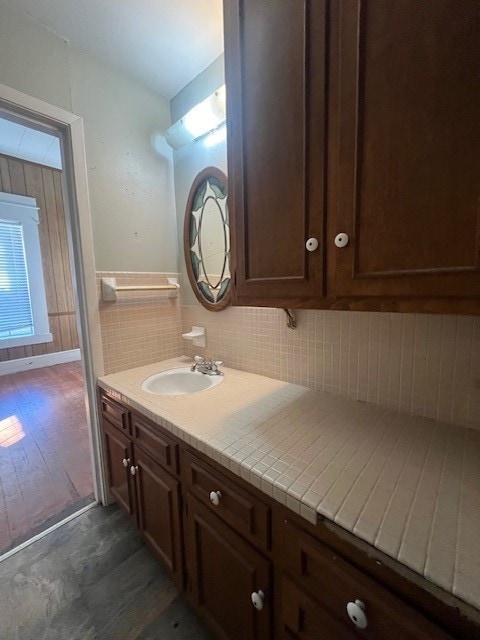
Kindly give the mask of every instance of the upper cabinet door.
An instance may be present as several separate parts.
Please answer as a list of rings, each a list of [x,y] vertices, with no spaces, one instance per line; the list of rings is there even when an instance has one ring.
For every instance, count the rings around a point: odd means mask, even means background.
[[[328,293],[333,296],[356,297],[371,296],[387,297],[471,299],[471,311],[480,310],[480,226],[479,203],[480,167],[480,13],[478,0],[339,0],[331,3],[330,70],[329,206],[328,249],[329,278]],[[350,239],[346,246],[337,247],[334,240],[338,233],[346,233]],[[428,300],[422,308],[428,310]]]
[[[229,206],[232,222],[233,266],[236,273],[235,302],[239,304],[280,305],[300,303],[322,296],[324,291],[324,231],[325,159],[326,9],[324,0],[225,0],[225,43],[229,144]],[[318,247],[312,251],[307,250],[306,243],[309,238],[317,239]]]

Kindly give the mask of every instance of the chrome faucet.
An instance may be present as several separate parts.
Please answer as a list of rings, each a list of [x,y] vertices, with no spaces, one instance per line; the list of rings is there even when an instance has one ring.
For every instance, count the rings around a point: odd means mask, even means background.
[[[218,368],[224,363],[221,361],[208,361],[204,358],[200,356],[195,356],[194,363],[191,367],[191,372],[197,371],[204,374],[209,375],[224,375],[222,371]]]

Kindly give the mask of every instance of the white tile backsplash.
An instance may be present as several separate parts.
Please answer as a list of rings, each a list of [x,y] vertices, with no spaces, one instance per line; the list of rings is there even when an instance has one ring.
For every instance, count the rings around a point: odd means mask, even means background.
[[[184,331],[190,330],[193,325],[205,326],[207,330],[207,348],[202,350],[185,342],[184,354],[192,356],[198,353],[222,360],[229,366],[307,386],[330,393],[460,425],[480,429],[480,317],[461,316],[335,311],[300,310],[296,312],[298,323],[297,330],[287,329],[283,310],[251,307],[232,307],[218,313],[208,311],[199,305],[182,305]]]

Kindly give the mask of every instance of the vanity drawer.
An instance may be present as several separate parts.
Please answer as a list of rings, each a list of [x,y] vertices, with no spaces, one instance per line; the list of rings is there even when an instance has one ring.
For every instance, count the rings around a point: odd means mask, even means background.
[[[179,470],[178,465],[178,445],[162,433],[152,424],[144,418],[132,413],[132,428],[134,440],[136,445],[142,448],[156,461],[177,476]]]
[[[238,533],[261,549],[270,549],[270,509],[264,503],[206,464],[187,452],[185,456],[185,464],[186,482],[189,492],[206,505],[232,528]]]
[[[307,629],[315,629],[327,619],[334,630],[339,624],[343,625],[343,633],[326,634],[324,638],[341,638],[360,637],[375,640],[385,639],[420,640],[454,640],[450,636],[402,600],[318,541],[290,522],[285,521],[284,534],[283,561],[288,573],[298,582],[299,588],[285,575],[282,580],[283,624],[300,639],[314,638]],[[347,614],[347,604],[358,600],[364,604],[367,626],[360,630]],[[302,619],[305,627],[302,632]]]
[[[120,404],[102,394],[101,401],[101,408],[102,416],[110,423],[126,434],[131,435],[130,420],[129,410]]]
[[[321,638],[325,640],[353,640],[358,637],[356,633],[332,616],[313,598],[301,589],[290,579],[284,576],[282,580],[281,593],[282,611],[282,623],[283,631],[287,632],[289,638],[293,637],[299,640],[317,640]]]

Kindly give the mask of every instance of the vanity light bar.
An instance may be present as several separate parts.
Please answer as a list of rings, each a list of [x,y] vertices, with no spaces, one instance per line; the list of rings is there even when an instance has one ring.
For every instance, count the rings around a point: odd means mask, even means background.
[[[101,285],[102,297],[104,301],[116,301],[118,297],[116,292],[129,291],[170,291],[169,298],[175,298],[178,296],[178,292],[180,288],[177,278],[167,278],[168,285],[135,285],[131,286],[121,285],[116,285],[116,278],[101,278]]]
[[[196,105],[179,120],[168,129],[165,135],[167,143],[176,151],[185,145],[195,140],[202,138],[208,134],[216,133],[226,122],[226,89],[224,84],[218,90],[201,102]],[[216,143],[212,141],[212,145]],[[217,135],[224,135],[220,133]]]

